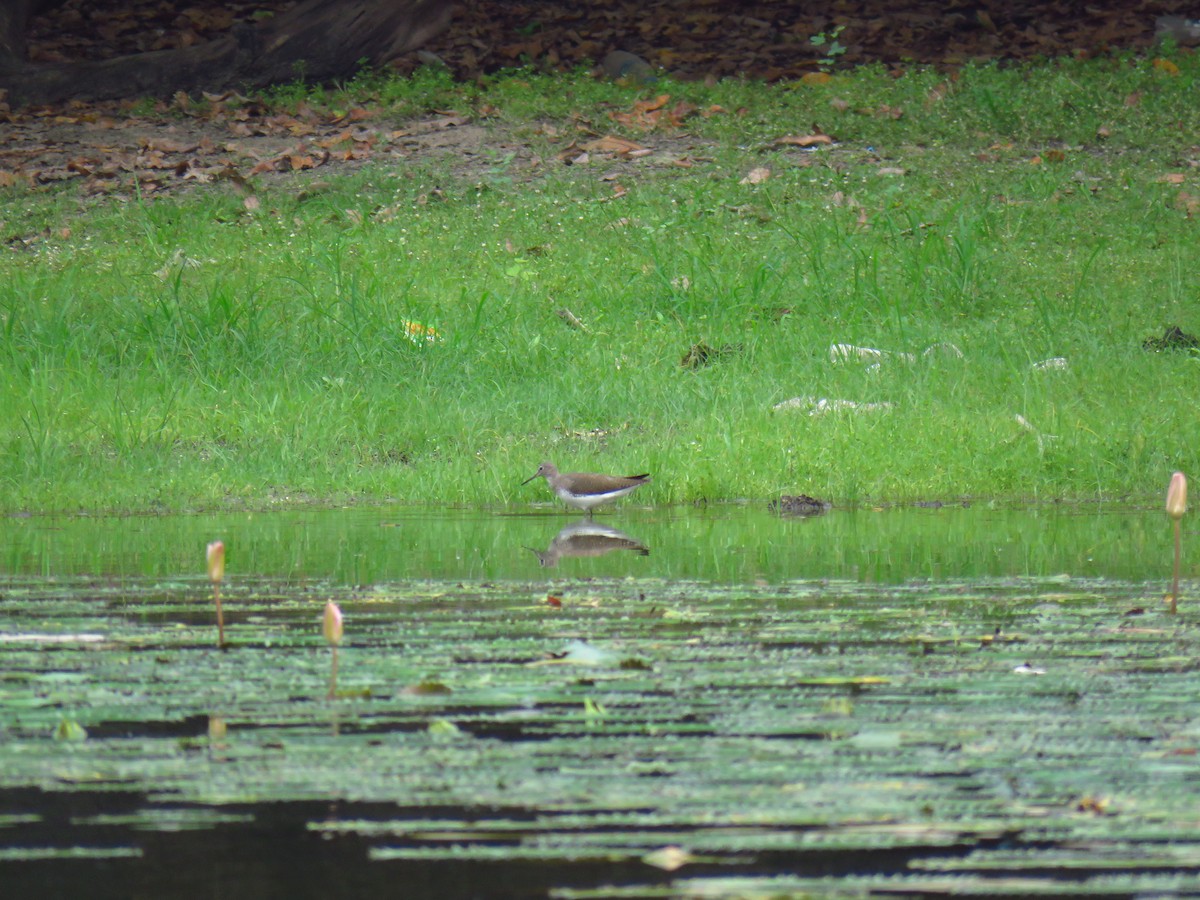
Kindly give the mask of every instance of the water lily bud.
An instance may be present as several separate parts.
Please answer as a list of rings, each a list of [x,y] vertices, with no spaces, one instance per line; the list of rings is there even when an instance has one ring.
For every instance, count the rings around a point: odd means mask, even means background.
[[[222,582],[225,566],[225,549],[222,541],[215,541],[208,544],[206,555],[208,576],[212,582],[217,583]]]
[[[332,601],[328,601],[324,609],[323,626],[323,634],[328,643],[335,645],[340,644],[343,636],[343,619],[341,611],[337,604]]]
[[[1182,518],[1186,511],[1187,505],[1187,481],[1185,475],[1181,472],[1176,472],[1172,475],[1167,494],[1166,512],[1173,519],[1178,520]]]

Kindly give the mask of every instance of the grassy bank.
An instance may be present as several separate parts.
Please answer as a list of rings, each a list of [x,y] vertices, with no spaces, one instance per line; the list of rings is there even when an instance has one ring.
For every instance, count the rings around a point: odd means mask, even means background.
[[[172,509],[317,498],[496,504],[546,499],[545,484],[518,486],[546,458],[562,467],[655,473],[640,501],[666,503],[807,493],[848,503],[966,495],[1040,498],[1159,497],[1173,468],[1198,471],[1200,384],[1193,352],[1146,352],[1142,342],[1172,325],[1200,334],[1198,58],[1179,53],[1168,66],[1136,58],[893,76],[865,69],[817,85],[657,84],[643,90],[577,78],[518,75],[463,87],[431,74],[408,83],[364,79],[341,92],[280,92],[277,109],[365,107],[382,144],[434,110],[451,109],[482,127],[483,143],[258,181],[252,206],[225,180],[163,198],[91,198],[74,188],[4,188],[5,251],[0,256],[0,505],[9,510]],[[612,120],[659,93],[701,109],[676,128]],[[606,132],[636,141],[653,152],[627,158],[581,147]],[[887,350],[884,362],[831,360],[831,344]],[[809,151],[777,140],[816,134],[815,124],[838,141]],[[819,399],[860,404],[811,415]]]

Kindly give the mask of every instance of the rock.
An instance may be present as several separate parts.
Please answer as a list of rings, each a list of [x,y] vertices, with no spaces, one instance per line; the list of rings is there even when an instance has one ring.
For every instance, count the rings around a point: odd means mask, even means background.
[[[1200,45],[1200,19],[1189,19],[1179,16],[1161,16],[1156,19],[1156,29],[1155,36],[1158,41],[1170,39],[1180,46],[1195,46]]]
[[[769,509],[773,512],[777,512],[781,515],[800,516],[813,516],[823,514],[831,508],[832,504],[806,495],[783,495],[779,501],[772,501],[769,505]]]
[[[599,66],[600,74],[612,80],[619,81],[625,81],[636,84],[645,84],[657,81],[657,73],[648,61],[637,55],[626,51],[617,50],[611,52],[606,55]]]
[[[717,349],[704,342],[699,342],[688,349],[681,359],[680,365],[685,368],[696,369],[706,366],[723,356],[733,355],[742,351],[744,345],[738,344],[723,344]]]
[[[1190,350],[1200,348],[1200,339],[1183,331],[1177,326],[1169,326],[1161,338],[1148,338],[1142,343],[1143,349],[1150,351],[1175,350]]]

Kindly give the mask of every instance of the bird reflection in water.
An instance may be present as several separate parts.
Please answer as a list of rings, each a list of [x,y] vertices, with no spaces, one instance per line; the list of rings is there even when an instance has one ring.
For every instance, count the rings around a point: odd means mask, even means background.
[[[642,556],[648,555],[650,551],[645,545],[620,530],[598,523],[591,519],[583,519],[565,527],[555,535],[544,552],[529,548],[538,558],[542,567],[554,568],[562,557],[599,557],[615,551],[630,551]]]

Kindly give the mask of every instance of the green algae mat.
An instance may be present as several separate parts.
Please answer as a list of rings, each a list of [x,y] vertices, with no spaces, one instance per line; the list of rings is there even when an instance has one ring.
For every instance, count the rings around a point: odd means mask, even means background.
[[[746,587],[652,580],[397,583],[364,588],[239,578],[223,592],[228,647],[218,650],[210,588],[201,580],[8,579],[0,584],[0,886],[5,896],[210,896],[673,897],[1200,895],[1200,697],[1198,617],[1185,593],[1179,616],[1165,614],[1161,586],[1063,577],[888,585],[818,580]],[[321,635],[321,609],[333,599],[346,616],[336,696],[329,698],[330,652]]]

